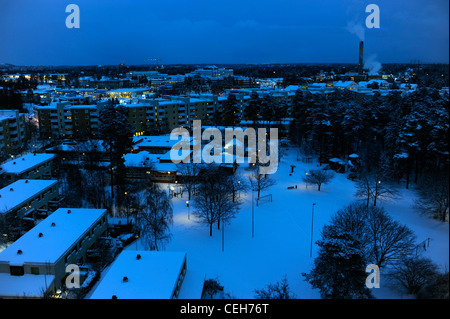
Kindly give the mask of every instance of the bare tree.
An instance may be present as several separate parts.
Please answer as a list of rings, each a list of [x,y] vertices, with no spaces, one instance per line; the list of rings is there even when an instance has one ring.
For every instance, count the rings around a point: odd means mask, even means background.
[[[204,282],[204,287],[203,292],[202,299],[213,299],[218,293],[223,292],[224,287],[221,284],[218,278],[209,278],[211,279],[206,279]],[[208,297],[210,298],[205,298]]]
[[[229,177],[229,187],[231,188],[232,194],[232,198],[233,202],[238,201],[240,201],[240,196],[238,196],[241,192],[245,192],[250,189],[250,185],[249,184],[244,177],[236,173],[237,174],[231,175]]]
[[[199,174],[201,170],[201,165],[197,163],[189,162],[191,163],[181,163],[177,164],[177,171],[182,177],[182,183],[187,191],[188,193],[189,198],[187,199],[191,200],[191,195],[199,181]]]
[[[356,197],[365,198],[366,200],[366,207],[369,207],[370,200],[372,196],[372,184],[370,180],[367,176],[363,176],[358,182],[356,186],[356,190],[355,195]]]
[[[322,190],[321,189],[322,184],[326,184],[329,183],[334,176],[334,172],[317,169],[314,169],[316,170],[309,170],[309,171],[304,178],[303,176],[303,181],[308,184],[317,185],[318,187],[318,191]]]
[[[449,299],[449,273],[447,268],[444,272],[438,274],[429,282],[421,289],[417,296],[420,299]]]
[[[285,275],[281,281],[274,284],[268,284],[265,288],[261,289],[255,289],[255,298],[258,299],[295,299],[295,294],[291,292]]]
[[[218,227],[220,230],[220,223],[228,221],[233,218],[234,218],[238,211],[241,201],[237,200],[233,200],[233,191],[231,177],[222,171],[216,166],[210,166],[209,168],[203,171],[196,195],[193,200],[194,214],[202,222],[207,223],[210,227],[210,236],[212,236],[212,225],[217,222]]]
[[[351,204],[336,212],[332,218],[331,222],[340,229],[348,232],[362,244],[367,260],[371,261],[381,267],[389,263],[396,263],[407,255],[411,253],[414,246],[415,236],[411,230],[406,226],[401,224],[394,220],[387,214],[383,208],[371,206],[367,208],[364,204],[356,203]]]
[[[271,187],[276,184],[276,181],[266,174],[262,174],[258,171],[255,171],[249,175],[249,179],[251,190],[257,192],[257,198],[260,198],[260,193],[265,190],[269,189]]]
[[[424,213],[429,215],[442,221],[446,221],[449,215],[449,186],[448,171],[447,173],[436,175],[430,175],[423,180],[420,184],[418,188],[418,192],[419,198],[416,202],[418,209]]]
[[[411,294],[417,295],[427,284],[431,283],[438,274],[438,268],[429,258],[423,258],[407,257],[403,259],[390,271],[389,276],[393,281],[406,289]]]
[[[144,204],[139,215],[139,225],[142,237],[146,239],[149,244],[151,250],[156,250],[158,251],[162,244],[170,240],[171,236],[168,232],[173,220],[173,211],[171,203],[166,193],[162,190],[158,190],[153,192],[145,191],[143,200]]]

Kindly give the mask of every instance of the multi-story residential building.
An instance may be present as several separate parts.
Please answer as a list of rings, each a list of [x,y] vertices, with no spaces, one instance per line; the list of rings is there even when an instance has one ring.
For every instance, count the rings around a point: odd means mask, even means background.
[[[97,133],[98,125],[98,109],[97,105],[72,105],[68,102],[54,102],[49,105],[43,106],[34,106],[35,118],[37,119],[39,126],[39,132],[41,137],[50,138],[55,138],[79,136],[90,136]]]
[[[212,95],[205,95],[192,97],[184,96],[173,96],[161,98],[141,98],[132,100],[129,104],[122,104],[129,109],[128,117],[128,121],[134,128],[137,135],[141,135],[150,128],[162,128],[171,130],[177,127],[189,127],[194,119],[199,119],[211,123],[216,112],[221,112],[226,98]],[[67,102],[54,102],[46,106],[35,106],[35,116],[39,124],[39,129],[41,137],[49,138],[82,137],[94,136],[98,134],[99,122],[99,108],[102,103],[87,105],[72,105]]]
[[[52,175],[52,163],[54,158],[54,154],[36,153],[29,153],[29,154],[12,158],[6,162],[0,165],[0,173],[4,174],[5,179],[8,181],[13,182],[19,179],[50,179]]]
[[[45,294],[52,293],[64,286],[66,277],[70,273],[66,272],[69,265],[80,266],[85,262],[87,252],[107,230],[107,211],[103,209],[69,208],[60,208],[34,227],[0,253],[0,298],[43,298]],[[78,284],[82,284],[81,276]]]
[[[211,67],[197,69],[191,73],[194,75],[198,75],[208,77],[224,77],[233,76],[234,72],[233,69],[217,68],[219,67],[213,66],[209,66]]]
[[[19,113],[19,110],[0,110],[0,153],[8,154],[16,151],[23,147],[23,144],[27,141],[26,133],[25,114]]]
[[[0,215],[3,216],[23,218],[24,217],[35,218],[35,214],[40,210],[44,210],[48,211],[52,203],[57,201],[59,194],[57,180],[42,180],[20,179],[0,189]]]

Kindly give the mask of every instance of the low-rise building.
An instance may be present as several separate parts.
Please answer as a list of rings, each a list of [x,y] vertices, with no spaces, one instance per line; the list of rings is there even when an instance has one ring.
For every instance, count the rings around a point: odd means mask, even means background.
[[[0,173],[4,174],[6,180],[12,182],[21,179],[50,179],[52,175],[52,163],[54,158],[54,154],[38,153],[29,153],[29,154],[12,158],[6,162],[0,165]]]
[[[69,265],[80,265],[84,263],[86,257],[86,253],[107,230],[107,213],[106,209],[60,208],[37,225],[0,253],[0,298],[42,298],[45,293],[52,293],[64,286],[67,273],[65,268]]]
[[[34,217],[38,210],[43,210],[48,211],[53,201],[56,202],[59,196],[58,185],[58,180],[42,180],[20,179],[0,189],[0,215],[18,217],[18,218],[29,217]]]
[[[186,253],[182,252],[169,252],[124,250],[119,255],[91,295],[91,299],[175,299],[179,297],[180,291],[187,272],[187,264]],[[201,294],[197,297],[200,298]]]

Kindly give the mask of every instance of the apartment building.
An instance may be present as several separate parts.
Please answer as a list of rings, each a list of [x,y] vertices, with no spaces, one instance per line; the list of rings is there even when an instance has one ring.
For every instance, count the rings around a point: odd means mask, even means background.
[[[129,109],[128,117],[128,121],[134,128],[136,135],[142,135],[147,130],[151,128],[159,128],[171,130],[177,127],[189,127],[194,119],[199,119],[211,125],[216,112],[221,112],[223,108],[223,104],[226,98],[212,95],[201,95],[199,96],[174,96],[159,98],[138,98],[131,100],[131,103],[122,104]],[[82,104],[73,104],[68,101],[63,102],[54,102],[49,105],[43,106],[35,106],[35,116],[39,124],[40,137],[51,138],[82,137],[94,136],[98,134],[99,122],[99,107],[102,103],[86,105]]]
[[[67,274],[66,269],[67,265],[81,265],[85,262],[87,252],[107,230],[107,211],[103,209],[69,208],[60,208],[30,230],[0,253],[0,298],[43,298],[44,293],[53,293],[58,289],[64,286]]]
[[[4,174],[5,179],[8,181],[13,182],[20,179],[50,179],[52,174],[52,163],[55,156],[54,154],[36,153],[30,153],[25,155],[16,157],[12,157],[11,159],[0,165],[0,173]]]
[[[0,153],[7,154],[12,153],[23,147],[23,145],[27,140],[26,133],[25,114],[19,113],[19,110],[0,110]]]
[[[192,72],[192,75],[197,75],[206,77],[210,77],[214,78],[219,77],[224,77],[233,76],[235,70],[231,69],[219,68],[215,66],[209,66],[211,67],[203,68],[199,68]]]
[[[81,105],[77,104],[73,105],[70,102],[67,101],[63,102],[54,102],[49,105],[43,106],[34,106],[35,116],[39,125],[39,133],[41,137],[48,138],[81,137],[85,137],[97,134],[98,132],[98,109],[97,105]]]
[[[57,180],[42,180],[20,179],[0,189],[0,216],[11,216],[21,218],[25,217],[34,218],[40,209],[48,211],[53,202],[56,202],[59,196],[58,184]]]

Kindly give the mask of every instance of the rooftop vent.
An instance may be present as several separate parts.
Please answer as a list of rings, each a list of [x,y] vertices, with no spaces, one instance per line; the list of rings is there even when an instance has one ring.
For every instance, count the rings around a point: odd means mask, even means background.
[[[124,283],[128,282],[128,277],[124,276],[126,277],[123,277],[123,281]]]
[[[10,191],[14,191],[14,189],[12,188],[10,188]]]
[[[40,232],[38,235],[39,238],[43,237],[43,233]]]
[[[139,254],[137,254],[136,259],[139,260],[141,259],[141,255]]]
[[[23,162],[25,159],[23,156],[22,158]]]
[[[55,227],[56,226],[55,222],[52,222],[51,225],[51,227]]]
[[[71,212],[70,208],[68,211],[67,209],[67,213],[70,214]]]
[[[14,166],[16,163],[17,162],[13,162]]]
[[[17,254],[20,255],[22,255],[22,250],[17,250]]]
[[[114,295],[113,294],[112,299],[117,299],[117,297],[118,296]]]
[[[25,179],[25,183],[28,183],[30,181],[26,180]]]

